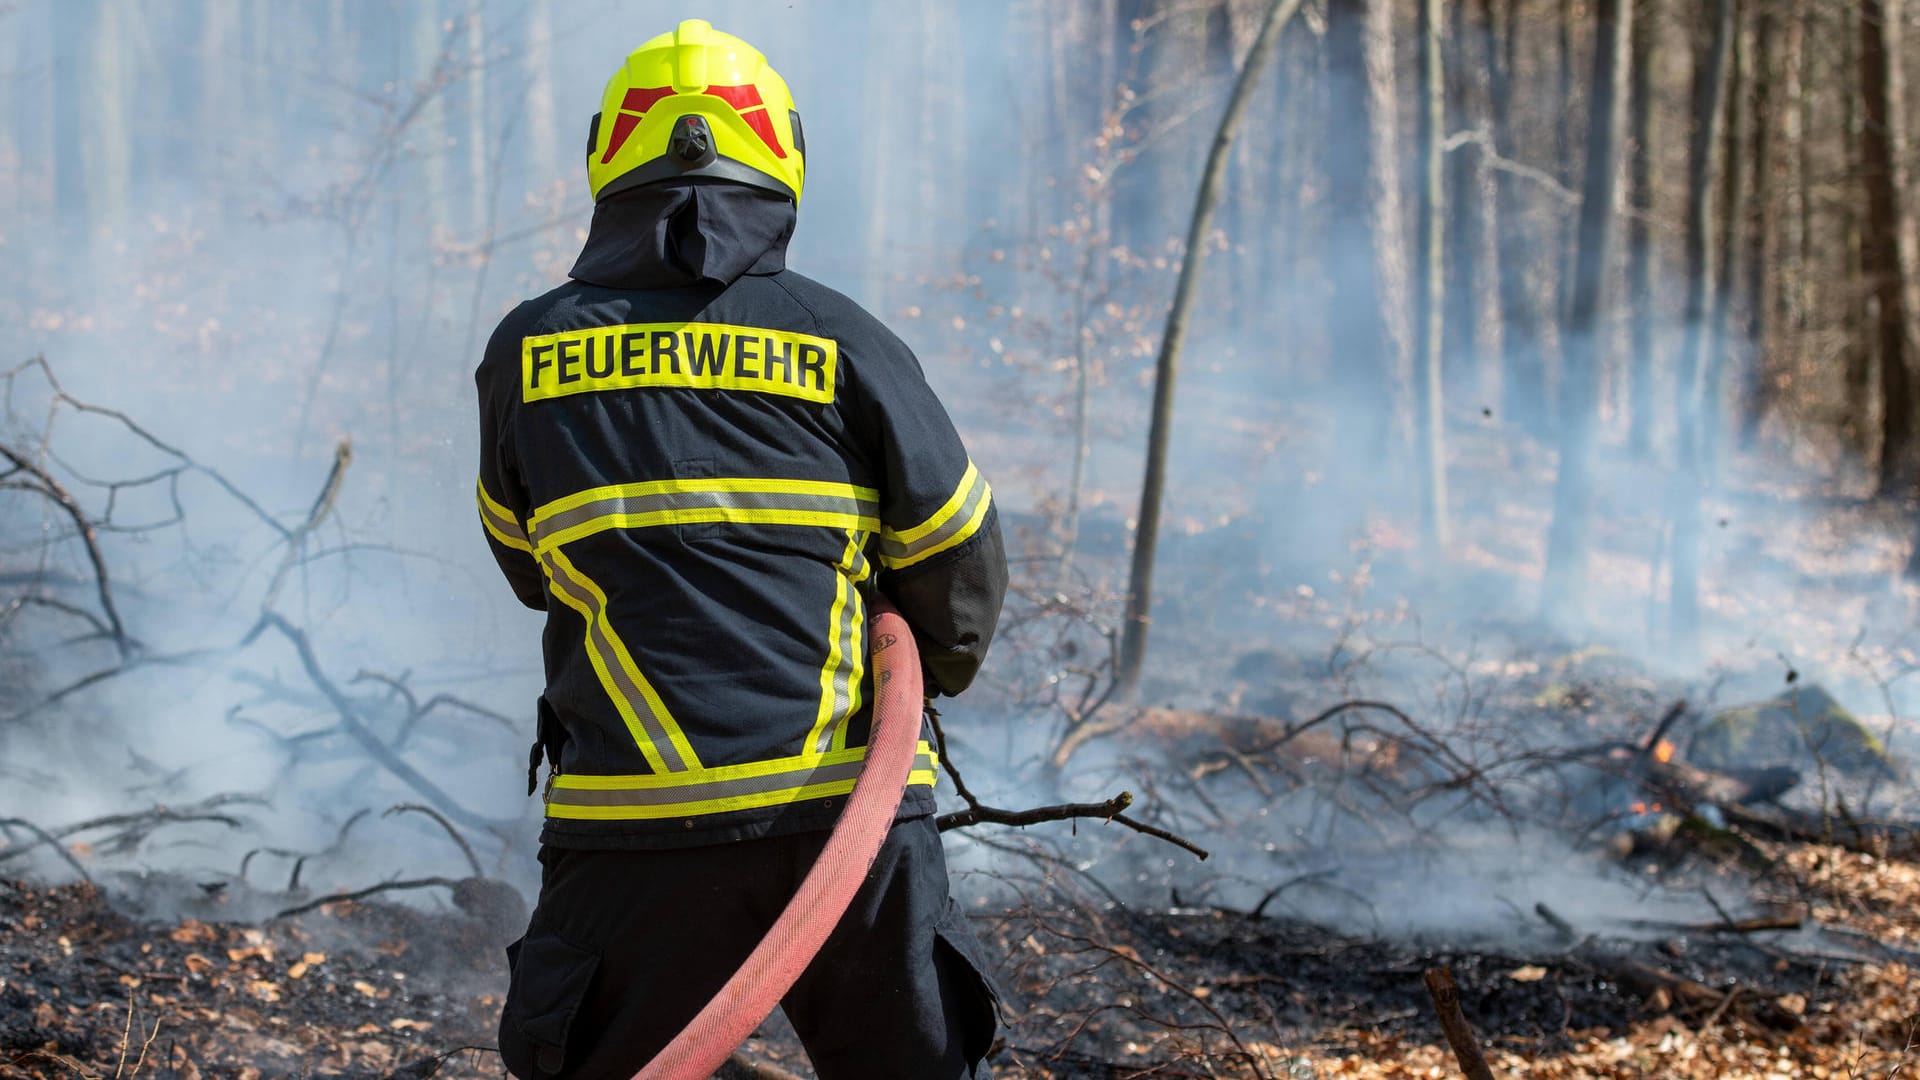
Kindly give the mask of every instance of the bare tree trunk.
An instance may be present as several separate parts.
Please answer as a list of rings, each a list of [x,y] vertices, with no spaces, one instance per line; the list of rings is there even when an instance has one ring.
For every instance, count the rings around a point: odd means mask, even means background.
[[[97,8],[91,46],[92,57],[89,81],[93,105],[87,129],[82,135],[82,153],[90,186],[90,226],[117,229],[125,220],[129,206],[132,172],[132,129],[129,122],[129,101],[127,91],[131,52],[125,45],[130,24],[140,16],[138,7],[101,3]]]
[[[1328,355],[1339,358],[1329,371],[1333,381],[1331,404],[1349,427],[1342,462],[1362,473],[1377,472],[1386,449],[1389,409],[1384,391],[1396,374],[1383,315],[1388,301],[1376,252],[1376,202],[1372,197],[1380,172],[1369,133],[1378,125],[1374,114],[1381,103],[1372,95],[1367,58],[1370,9],[1386,0],[1328,0],[1325,45],[1326,212],[1322,225],[1323,249],[1332,299],[1326,306]]]
[[[1631,122],[1627,238],[1627,299],[1630,322],[1628,447],[1634,458],[1645,459],[1651,451],[1655,399],[1653,383],[1658,364],[1655,329],[1658,319],[1652,285],[1652,232],[1649,221],[1655,192],[1655,111],[1652,106],[1653,76],[1659,61],[1660,6],[1658,0],[1634,0],[1629,108]]]
[[[1130,699],[1137,687],[1145,655],[1151,607],[1151,583],[1165,480],[1166,453],[1171,434],[1173,396],[1187,324],[1205,256],[1211,224],[1232,143],[1260,73],[1283,27],[1299,6],[1301,0],[1272,0],[1266,19],[1246,57],[1212,143],[1196,198],[1175,294],[1168,316],[1156,368],[1156,379],[1144,477],[1115,682],[1121,697]]]
[[[1770,404],[1769,333],[1774,317],[1771,275],[1774,258],[1774,190],[1776,117],[1774,80],[1777,15],[1772,5],[1762,5],[1756,17],[1754,52],[1749,74],[1751,97],[1750,203],[1745,224],[1747,245],[1745,273],[1746,325],[1743,337],[1746,351],[1739,402],[1739,447],[1751,449]]]
[[[1812,233],[1810,215],[1812,203],[1806,190],[1809,148],[1807,116],[1812,102],[1806,90],[1810,51],[1806,47],[1807,0],[1790,0],[1785,20],[1786,34],[1782,64],[1783,99],[1780,110],[1780,160],[1787,173],[1781,187],[1785,203],[1780,223],[1785,232],[1780,244],[1779,271],[1774,277],[1777,290],[1776,308],[1797,346],[1808,327],[1807,269],[1810,263],[1808,245]]]
[[[1370,0],[1367,6],[1365,41],[1367,131],[1371,145],[1372,174],[1366,192],[1382,305],[1378,311],[1386,333],[1385,375],[1369,392],[1382,417],[1380,453],[1386,453],[1391,442],[1402,442],[1407,428],[1399,422],[1404,410],[1411,413],[1412,285],[1407,240],[1411,223],[1406,219],[1401,171],[1396,58],[1396,6],[1389,0]]]
[[[1708,343],[1707,322],[1714,283],[1709,258],[1715,147],[1718,140],[1734,20],[1733,0],[1714,0],[1710,16],[1710,43],[1696,66],[1693,94],[1685,250],[1686,296],[1685,309],[1686,336],[1677,384],[1679,461],[1672,498],[1673,531],[1669,597],[1671,646],[1684,656],[1697,650],[1699,625],[1698,586],[1700,559],[1700,373]]]
[[[1420,272],[1416,295],[1414,372],[1417,457],[1420,463],[1423,534],[1427,547],[1437,554],[1449,541],[1444,421],[1445,267],[1445,216],[1447,209],[1443,147],[1446,93],[1443,66],[1443,17],[1440,0],[1421,0],[1419,22],[1423,96],[1418,137],[1423,186],[1419,207]]]
[[[1904,577],[1910,581],[1920,581],[1920,513],[1915,513],[1915,536],[1909,560],[1904,569]]]
[[[436,0],[428,0],[415,8],[412,41],[413,77],[421,92],[432,95],[419,110],[415,120],[416,142],[421,148],[419,160],[427,219],[436,230],[449,224],[448,201],[448,138],[444,89],[435,82],[445,77],[446,50],[452,42],[443,37]]]
[[[1727,371],[1736,351],[1744,358],[1746,342],[1736,342],[1731,332],[1733,302],[1737,284],[1744,190],[1740,156],[1747,124],[1751,73],[1751,56],[1741,24],[1740,3],[1736,0],[1721,144],[1719,174],[1722,188],[1717,235],[1717,270],[1714,277],[1718,287],[1711,304],[1710,334],[1702,377],[1698,437],[1702,479],[1708,490],[1718,486],[1723,457]]]
[[[1903,87],[1900,48],[1900,0],[1860,0],[1860,79],[1864,114],[1861,172],[1866,191],[1868,216],[1863,243],[1864,268],[1878,307],[1876,320],[1882,414],[1878,494],[1882,497],[1904,496],[1914,482],[1915,403],[1910,379],[1906,293],[1907,263],[1901,242],[1904,235],[1905,145]]]
[[[524,159],[525,182],[530,191],[539,192],[554,178],[564,159],[559,156],[552,65],[552,26],[549,8],[542,3],[529,6],[522,60],[527,81],[526,95],[528,154]]]
[[[1547,612],[1576,618],[1584,611],[1586,567],[1590,537],[1591,503],[1590,481],[1601,389],[1601,317],[1618,168],[1618,144],[1625,96],[1624,75],[1632,60],[1627,48],[1631,18],[1630,0],[1596,0],[1594,56],[1575,273],[1569,301],[1560,400],[1561,445],[1542,594]]]
[[[1485,169],[1481,144],[1467,141],[1451,149],[1447,175],[1448,203],[1446,290],[1444,336],[1446,385],[1450,388],[1470,387],[1477,372],[1477,336],[1482,203],[1480,192]],[[1468,32],[1468,4],[1459,0],[1451,4],[1446,77],[1452,120],[1441,130],[1441,138],[1475,127],[1479,106],[1469,49],[1475,37]]]
[[[1843,434],[1856,454],[1865,459],[1873,448],[1873,415],[1874,397],[1872,382],[1874,352],[1871,342],[1861,338],[1855,328],[1871,325],[1872,273],[1868,263],[1865,219],[1852,198],[1840,199],[1837,212],[1841,219],[1849,270],[1857,269],[1865,287],[1845,291],[1845,335]],[[1840,19],[1852,32],[1842,36],[1843,61],[1839,67],[1840,72],[1859,72],[1862,64],[1863,16],[1860,4],[1849,4]],[[1851,158],[1865,159],[1865,135],[1860,92],[1839,94],[1843,107],[1843,127]]]
[[[68,2],[53,5],[50,19],[52,92],[47,96],[52,108],[48,124],[52,143],[52,183],[56,217],[62,229],[77,238],[88,231],[88,190],[82,148],[89,130],[87,103],[89,99],[87,71],[89,57],[88,40],[93,21],[88,5]]]
[[[1502,326],[1502,411],[1507,420],[1534,434],[1545,433],[1546,367],[1542,336],[1542,315],[1539,302],[1528,282],[1529,268],[1535,257],[1537,238],[1525,217],[1537,198],[1527,181],[1504,169],[1498,175],[1498,276]],[[1488,33],[1492,138],[1496,154],[1510,160],[1516,158],[1513,122],[1516,40],[1519,25],[1514,0],[1507,1],[1499,32],[1495,30],[1493,2],[1488,0]],[[1499,50],[1494,48],[1496,35],[1501,38]]]
[[[479,242],[488,223],[491,181],[487,161],[487,72],[484,0],[468,0],[465,16],[465,57],[467,69],[461,74],[465,81],[467,118],[465,148],[468,200],[468,228],[475,242]]]

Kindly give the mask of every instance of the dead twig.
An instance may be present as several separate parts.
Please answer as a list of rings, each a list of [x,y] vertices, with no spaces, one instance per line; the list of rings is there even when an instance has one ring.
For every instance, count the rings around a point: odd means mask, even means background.
[[[473,849],[463,835],[439,812],[428,806],[412,803],[401,803],[393,806],[383,813],[382,817],[391,817],[398,813],[415,812],[428,816],[440,825],[454,841],[464,855],[475,878],[480,878],[485,876]]]
[[[981,824],[1000,824],[1019,827],[1050,821],[1089,818],[1118,823],[1137,832],[1151,836],[1187,850],[1201,860],[1208,859],[1210,852],[1169,831],[1129,817],[1122,812],[1131,805],[1134,796],[1125,790],[1103,802],[1058,804],[1019,811],[1012,811],[985,805],[969,789],[952,761],[937,712],[929,705],[926,712],[934,732],[941,763],[968,809],[943,815],[936,821],[941,832]]]
[[[333,843],[317,852],[306,852],[283,848],[263,847],[251,849],[243,856],[238,874],[242,881],[246,881],[249,865],[255,855],[266,854],[294,860],[285,892],[291,893],[299,888],[300,877],[305,863],[311,859],[325,857],[339,851],[344,845],[349,833],[356,824],[370,813],[369,809],[363,808],[349,817],[341,826]]]
[[[72,853],[53,836],[39,826],[27,820],[18,818],[0,818],[0,828],[20,828],[35,834],[39,839],[38,843],[24,847],[11,847],[0,851],[0,860],[7,859],[42,845],[51,847],[84,880],[91,883],[93,879]]]
[[[306,634],[275,612],[267,611],[241,644],[249,644],[268,628],[276,631],[293,646],[304,671],[339,716],[343,730],[383,768],[412,787],[449,817],[467,826],[501,836],[508,825],[492,821],[462,807],[448,794],[400,757],[364,723],[354,705],[322,669]]]
[[[132,653],[134,644],[128,635],[122,618],[115,603],[105,559],[98,542],[95,525],[64,486],[47,471],[19,452],[0,443],[0,457],[12,464],[13,471],[26,473],[34,483],[7,482],[6,487],[32,492],[47,498],[72,520],[94,574],[97,596],[113,642],[123,660]]]
[[[276,919],[290,917],[315,910],[327,904],[358,901],[388,891],[432,887],[445,887],[451,890],[459,887],[459,882],[453,879],[435,876],[426,878],[397,880],[386,882],[355,891],[331,894],[276,912],[272,918]]]

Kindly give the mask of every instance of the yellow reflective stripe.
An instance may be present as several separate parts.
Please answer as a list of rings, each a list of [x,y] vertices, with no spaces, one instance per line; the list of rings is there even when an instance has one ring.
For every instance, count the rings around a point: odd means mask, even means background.
[[[609,529],[716,522],[743,524],[811,526],[872,531],[879,527],[876,491],[836,482],[746,478],[738,479],[672,480],[603,487],[576,493],[542,507],[528,524],[537,550],[560,545]]]
[[[851,635],[845,626],[852,604],[851,594],[855,592],[845,571],[858,544],[856,530],[848,530],[847,548],[834,572],[835,594],[829,609],[828,626],[828,652],[822,667],[819,681],[821,690],[815,721],[802,745],[816,752],[824,752],[830,747],[833,729],[846,714],[845,684],[840,678],[844,660],[849,655],[848,640]]]
[[[967,469],[954,493],[943,506],[924,522],[908,530],[898,532],[882,529],[880,551],[882,563],[890,569],[905,568],[964,542],[976,533],[991,503],[990,485],[970,461]]]
[[[870,574],[864,551],[866,534],[849,529],[848,542],[836,571],[836,598],[830,614],[828,658],[822,670],[822,697],[815,725],[805,745],[819,752],[843,749],[846,743],[846,720],[860,708],[862,683],[865,673],[864,631],[866,618],[864,599],[856,586]]]
[[[867,649],[865,638],[867,622],[863,596],[856,587],[867,580],[872,574],[871,566],[865,554],[865,544],[868,534],[859,534],[859,542],[851,551],[850,573],[856,609],[850,622],[851,634],[847,654],[853,658],[853,664],[846,681],[848,697],[846,713],[833,727],[830,750],[842,750],[846,748],[848,733],[846,718],[858,712],[862,705]]]
[[[857,713],[862,703],[862,687],[865,674],[866,646],[865,642],[866,614],[863,597],[857,589],[852,589],[854,609],[848,622],[849,634],[847,648],[849,662],[838,675],[845,692],[845,707],[832,726],[829,748],[835,750],[846,748],[848,735],[848,719]]]
[[[901,544],[910,544],[933,532],[956,514],[980,478],[977,468],[969,459],[967,467],[955,490],[947,501],[927,519],[918,525],[898,532],[889,529],[886,533],[887,538]]]
[[[677,773],[701,768],[699,759],[653,687],[642,674],[610,624],[605,593],[582,573],[557,549],[542,550],[538,556],[552,586],[552,593],[581,614],[586,623],[586,645],[591,664],[650,768],[660,773]]]
[[[899,559],[888,559],[883,551],[882,561],[892,569],[899,569],[912,565],[963,543],[976,534],[991,506],[990,491],[983,481],[981,487],[982,496],[972,512],[960,526],[944,534],[936,543],[919,548],[907,557]]]
[[[557,775],[548,796],[548,817],[595,820],[643,820],[715,814],[835,796],[850,793],[864,766],[865,746],[823,755],[805,754],[789,758],[673,774],[610,776],[569,774]],[[933,786],[937,782],[938,756],[924,739],[919,744],[908,785]]]
[[[515,515],[491,496],[484,487],[484,483],[476,480],[476,489],[479,512],[483,525],[493,538],[506,547],[531,552],[531,547],[526,534]]]
[[[694,478],[690,479],[668,479],[586,489],[555,500],[537,509],[530,522],[535,525],[556,513],[589,503],[612,498],[640,497],[672,492],[781,492],[793,494],[835,495],[870,503],[878,501],[878,490],[839,482],[780,478]]]

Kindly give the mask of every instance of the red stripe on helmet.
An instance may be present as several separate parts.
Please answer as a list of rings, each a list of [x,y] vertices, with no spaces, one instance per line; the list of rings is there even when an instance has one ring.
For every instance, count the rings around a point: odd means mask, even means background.
[[[752,84],[729,86],[711,85],[705,91],[706,95],[718,97],[739,111],[764,105],[757,87]]]
[[[714,85],[707,87],[704,93],[722,100],[734,108],[777,157],[784,159],[788,156],[776,133],[757,86],[750,84],[727,86]],[[619,114],[615,120],[601,164],[608,164],[628,139],[644,115],[658,102],[676,93],[671,87],[631,88],[625,93]]]
[[[608,146],[601,159],[601,164],[608,164],[623,145],[646,112],[661,100],[674,94],[672,87],[630,88],[626,92],[609,138]]]
[[[787,158],[786,150],[779,144],[776,133],[770,121],[768,110],[762,108],[750,113],[742,114],[745,121],[758,134],[778,158]]]

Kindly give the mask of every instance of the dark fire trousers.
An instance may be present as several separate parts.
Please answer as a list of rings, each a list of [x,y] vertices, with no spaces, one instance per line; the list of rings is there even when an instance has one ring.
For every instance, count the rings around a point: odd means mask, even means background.
[[[507,1069],[524,1080],[628,1080],[703,1008],[764,936],[823,848],[828,833],[811,832],[718,845],[643,851],[542,849],[542,889],[526,935],[507,949],[512,975],[498,1035]],[[822,1080],[980,1080],[996,1027],[996,998],[979,945],[949,895],[944,856],[932,816],[896,822],[847,914],[781,1004]]]

